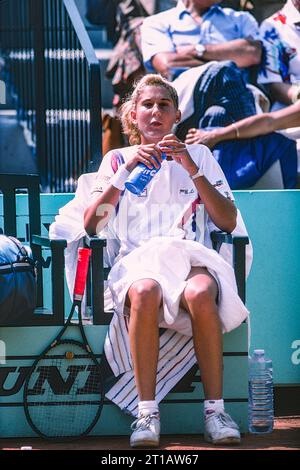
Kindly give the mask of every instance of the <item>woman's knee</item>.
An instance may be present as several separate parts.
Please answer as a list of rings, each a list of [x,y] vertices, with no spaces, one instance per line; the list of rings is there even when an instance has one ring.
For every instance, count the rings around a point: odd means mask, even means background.
[[[188,306],[193,308],[198,307],[203,307],[205,306],[212,307],[216,305],[216,299],[217,293],[215,287],[211,284],[207,284],[199,286],[190,285],[192,286],[187,286],[184,292],[184,296]]]
[[[150,279],[143,279],[145,280],[140,280],[133,283],[129,289],[128,294],[131,304],[135,303],[136,304],[140,304],[145,306],[149,304],[154,304],[159,306],[161,302],[162,297],[162,293],[160,285],[154,280]]]

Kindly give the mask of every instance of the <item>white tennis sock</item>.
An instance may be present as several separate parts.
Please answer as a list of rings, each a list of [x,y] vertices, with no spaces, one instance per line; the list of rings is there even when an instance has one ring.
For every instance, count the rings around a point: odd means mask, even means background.
[[[146,416],[153,413],[158,413],[159,411],[158,404],[156,400],[151,400],[153,401],[140,401],[138,404],[139,416],[144,415],[142,416]]]
[[[208,418],[211,414],[215,413],[219,413],[223,411],[224,411],[224,400],[222,399],[218,399],[220,400],[204,400],[204,414],[205,418]]]

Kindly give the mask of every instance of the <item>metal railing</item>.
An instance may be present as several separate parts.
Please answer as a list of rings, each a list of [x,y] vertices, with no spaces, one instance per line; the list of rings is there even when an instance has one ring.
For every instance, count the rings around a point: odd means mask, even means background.
[[[101,88],[100,65],[74,0],[1,0],[0,5],[1,48],[5,61],[8,81],[18,110],[18,115],[27,132],[27,139],[31,144],[36,154],[38,166],[44,191],[57,192],[71,192],[75,190],[77,180],[81,173],[95,170],[99,165],[101,154],[102,127],[101,122]]]
[[[5,80],[6,89],[12,95],[13,101],[18,113],[18,117],[20,121],[26,128],[35,144],[35,115],[34,62],[33,35],[30,22],[28,3],[17,0],[10,2],[6,0],[0,3],[0,25],[1,53],[2,57],[5,61],[5,67],[1,74],[1,78]]]

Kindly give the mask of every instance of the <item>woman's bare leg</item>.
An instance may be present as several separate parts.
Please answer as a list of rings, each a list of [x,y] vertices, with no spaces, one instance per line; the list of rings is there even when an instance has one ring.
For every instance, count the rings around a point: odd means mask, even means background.
[[[131,354],[133,362],[135,379],[140,401],[155,400],[155,395],[159,344],[158,313],[162,298],[162,292],[159,284],[155,281],[151,279],[142,279],[132,284],[128,291],[126,305],[130,306],[129,337]]]
[[[205,268],[197,267],[193,267],[188,277],[188,282],[181,298],[181,305],[191,316],[193,334],[194,348],[201,374],[201,377],[204,390],[205,398],[217,400],[222,398],[223,366],[223,360],[222,356],[223,350],[221,325],[216,302],[218,291],[218,287],[216,282],[212,275]]]

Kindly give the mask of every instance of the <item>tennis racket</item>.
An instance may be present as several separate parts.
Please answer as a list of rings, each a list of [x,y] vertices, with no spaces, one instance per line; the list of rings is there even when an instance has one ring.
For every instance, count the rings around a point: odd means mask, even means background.
[[[72,308],[66,323],[57,336],[35,361],[30,370],[24,385],[24,408],[27,420],[33,430],[40,436],[50,439],[71,439],[87,435],[92,429],[98,420],[102,411],[104,396],[103,381],[100,366],[88,343],[82,322],[81,306],[85,287],[91,249],[86,248],[78,248],[78,260],[74,287]],[[72,337],[74,337],[74,328],[76,328],[76,338],[81,336],[81,339],[69,339],[70,332],[66,333],[68,329],[72,331]],[[74,324],[71,321],[76,310],[78,311],[78,322]]]

